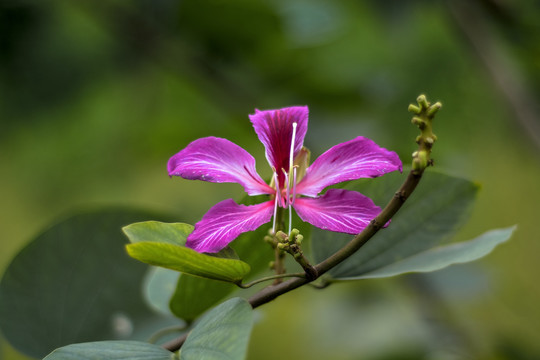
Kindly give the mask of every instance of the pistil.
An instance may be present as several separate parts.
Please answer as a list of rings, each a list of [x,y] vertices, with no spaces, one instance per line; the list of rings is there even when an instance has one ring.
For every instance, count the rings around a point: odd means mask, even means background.
[[[292,203],[294,200],[294,194],[292,200],[290,196],[291,190],[292,187],[292,193],[295,194],[296,181],[296,177],[293,173],[295,168],[294,165],[294,153],[297,124],[295,121],[292,125],[293,126],[293,130],[292,134],[289,161],[289,171],[288,178],[286,175],[287,185],[288,183],[287,190],[287,199],[289,214],[289,233],[291,232],[292,226]]]

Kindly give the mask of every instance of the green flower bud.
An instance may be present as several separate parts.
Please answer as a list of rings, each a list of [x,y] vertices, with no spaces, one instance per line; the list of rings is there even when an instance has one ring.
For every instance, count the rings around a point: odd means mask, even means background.
[[[428,108],[427,112],[427,116],[431,118],[435,115],[442,106],[442,105],[439,101]]]
[[[278,231],[275,236],[279,242],[287,242],[288,240],[288,235],[283,232],[284,231]]]
[[[421,109],[427,109],[429,106],[429,104],[425,95],[421,94],[423,95],[418,96],[417,100],[418,104],[423,108]]]
[[[413,104],[410,104],[408,108],[408,111],[414,113],[418,115],[419,113],[420,115],[421,109],[419,107]]]

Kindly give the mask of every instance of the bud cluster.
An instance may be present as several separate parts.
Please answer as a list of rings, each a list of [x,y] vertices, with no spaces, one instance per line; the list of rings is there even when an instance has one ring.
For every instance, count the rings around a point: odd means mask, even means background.
[[[432,147],[437,138],[432,129],[432,120],[442,105],[439,101],[434,104],[430,104],[427,100],[425,95],[420,95],[417,99],[418,106],[413,104],[409,105],[408,110],[416,115],[412,119],[412,123],[418,126],[421,132],[421,133],[416,139],[416,143],[419,145],[419,149],[412,154],[413,158],[412,167],[414,172],[420,173],[428,166],[432,164],[430,157]]]
[[[301,265],[305,272],[308,279],[313,280],[318,277],[317,272],[305,257],[300,246],[304,238],[298,229],[292,229],[288,235],[282,231],[279,231],[274,234],[269,232],[269,235],[265,236],[264,240],[269,243],[274,247],[293,256],[296,262]]]

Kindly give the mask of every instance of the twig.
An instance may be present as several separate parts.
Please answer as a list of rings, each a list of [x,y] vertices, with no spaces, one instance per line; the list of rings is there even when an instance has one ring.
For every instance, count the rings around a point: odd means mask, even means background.
[[[431,165],[430,155],[432,146],[436,138],[432,131],[432,119],[441,106],[438,102],[432,105],[428,102],[423,94],[417,98],[418,106],[414,105],[409,106],[409,110],[415,114],[412,121],[421,130],[421,134],[417,137],[416,141],[419,146],[417,151],[413,154],[412,168],[404,182],[387,205],[370,223],[366,228],[342,248],[328,258],[313,267],[313,274],[309,274],[265,287],[247,300],[254,309],[267,303],[288,292],[311,282],[317,279],[352,255],[364,245],[395,215],[412,193],[420,181],[426,167]],[[162,346],[171,351],[175,351],[179,349],[187,338],[187,333],[176,339]]]

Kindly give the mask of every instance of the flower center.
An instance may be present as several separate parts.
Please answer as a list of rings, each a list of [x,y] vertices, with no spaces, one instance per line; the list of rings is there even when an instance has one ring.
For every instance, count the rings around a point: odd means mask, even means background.
[[[292,207],[296,194],[297,166],[294,165],[294,153],[297,124],[295,121],[292,125],[293,129],[292,133],[289,157],[289,167],[288,171],[284,169],[280,169],[284,176],[283,189],[280,189],[280,184],[279,184],[277,171],[279,170],[274,169],[273,179],[276,189],[275,203],[274,208],[273,231],[276,232],[276,219],[277,207],[288,208],[289,212],[289,234],[291,230],[292,220]]]

